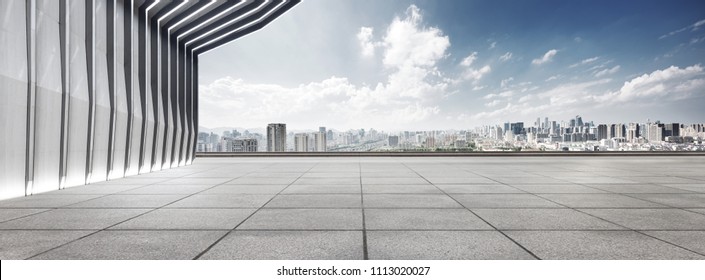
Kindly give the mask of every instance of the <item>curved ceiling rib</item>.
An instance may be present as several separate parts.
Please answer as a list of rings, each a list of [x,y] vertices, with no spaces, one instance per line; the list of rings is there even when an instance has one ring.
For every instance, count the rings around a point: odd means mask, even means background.
[[[245,35],[260,29],[300,2],[300,0],[177,0],[173,1],[147,0],[137,4],[149,15],[149,21],[158,25],[162,32],[166,32],[170,38],[176,38],[179,49],[183,49],[196,56],[216,48]]]

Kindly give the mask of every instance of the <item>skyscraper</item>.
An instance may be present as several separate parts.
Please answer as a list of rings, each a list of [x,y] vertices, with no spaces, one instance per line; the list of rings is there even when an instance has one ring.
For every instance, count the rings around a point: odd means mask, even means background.
[[[600,124],[597,128],[597,140],[607,139],[609,138],[608,133],[608,126],[604,124]]]
[[[668,124],[665,124],[664,127],[665,131],[664,132],[664,137],[673,136],[680,136],[680,124],[678,123],[672,123]]]
[[[267,131],[267,152],[284,152],[286,149],[286,124],[278,123],[272,123],[268,124]]]
[[[627,141],[632,142],[637,139],[640,135],[639,124],[637,123],[629,123],[628,125],[626,139],[627,137]]]
[[[314,147],[316,152],[323,152],[327,151],[327,137],[325,129],[325,127],[321,127],[322,130],[317,133],[314,134],[314,138],[315,142]]]
[[[298,133],[294,135],[295,145],[295,151],[298,152],[308,152],[308,144],[309,140],[308,138],[308,134],[304,133]]]
[[[241,139],[236,139],[232,141],[232,152],[257,152],[258,143],[256,139],[252,138],[245,138]]]
[[[388,139],[389,146],[394,147],[395,147],[399,145],[399,136],[389,136]]]

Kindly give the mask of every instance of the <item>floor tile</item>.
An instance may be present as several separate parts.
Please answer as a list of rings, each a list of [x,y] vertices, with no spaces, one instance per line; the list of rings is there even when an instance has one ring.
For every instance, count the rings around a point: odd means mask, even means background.
[[[166,206],[166,208],[257,208],[262,206],[274,196],[272,195],[252,195],[248,194],[230,195],[221,194],[217,195],[212,195],[198,194],[183,199],[179,201]]]
[[[286,188],[281,194],[361,194],[361,188],[359,184],[349,185],[341,185],[332,184],[328,185],[291,185]]]
[[[83,202],[67,206],[71,208],[156,208],[161,207],[185,197],[187,196],[182,194],[180,195],[109,195]]]
[[[582,211],[615,223],[632,229],[641,230],[705,230],[705,215],[685,211],[678,209],[583,209]]]
[[[48,209],[37,209],[21,208],[17,208],[15,209],[0,209],[0,222],[2,222],[31,215],[34,214],[46,211],[51,211]]]
[[[362,230],[362,211],[359,209],[261,209],[244,222],[238,229],[279,230]]]
[[[407,185],[367,185],[363,184],[362,189],[363,193],[367,193],[371,194],[376,193],[385,193],[389,194],[394,193],[422,193],[441,194],[442,192],[436,187],[432,185],[415,185],[411,184]]]
[[[438,184],[435,186],[449,194],[461,194],[465,193],[470,194],[493,193],[525,193],[525,192],[514,187],[501,184],[477,185],[450,184],[449,184]]]
[[[283,190],[288,185],[221,185],[209,189],[202,192],[199,194],[276,194]]]
[[[268,208],[361,208],[361,199],[360,195],[352,194],[292,194],[290,195],[279,195],[274,198],[264,206]]]
[[[369,231],[367,235],[368,253],[370,259],[403,260],[452,260],[456,259],[463,260],[479,259],[483,260],[506,259],[533,259],[532,256],[503,235],[495,231]]]
[[[705,240],[705,231],[645,231],[644,233],[648,235],[685,248],[703,255],[705,255],[705,242],[702,241]]]
[[[228,232],[226,231],[119,231],[112,230],[110,231],[102,231],[63,246],[40,255],[33,259],[63,259],[86,260],[150,260],[167,259],[174,260],[193,259],[219,238]]]
[[[363,197],[363,204],[365,208],[461,208],[462,206],[446,195],[422,194],[365,194]]]
[[[532,185],[518,184],[512,186],[516,188],[529,193],[556,193],[560,194],[569,193],[573,194],[594,193],[605,193],[605,191],[594,188],[584,186],[575,184],[544,184]]]
[[[376,230],[380,229],[387,230],[468,230],[491,229],[493,228],[466,209],[366,209],[364,213],[365,215],[365,224],[367,230]]]
[[[577,229],[588,230],[619,229],[625,229],[625,228],[603,220],[591,216],[572,209],[473,209],[473,212],[486,221],[501,230],[510,229],[537,230],[573,230]]]
[[[539,194],[539,196],[559,204],[574,208],[660,208],[666,206],[618,194]]]
[[[705,194],[634,194],[630,196],[632,196],[641,199],[673,207],[685,208],[690,207],[705,207]]]
[[[212,185],[208,184],[200,184],[182,185],[160,184],[155,184],[142,187],[136,188],[121,192],[118,194],[154,194],[152,195],[161,194],[194,194],[202,191],[212,187]]]
[[[103,229],[115,224],[126,220],[148,211],[148,209],[56,209],[53,210],[18,219],[0,223],[0,229],[74,229],[78,230]]]
[[[204,229],[210,230],[215,229],[229,230],[234,228],[252,214],[257,209],[158,209],[156,210],[119,224],[110,229],[177,229],[186,230],[191,229],[195,230]]]
[[[103,195],[84,195],[82,194],[70,195],[39,194],[27,197],[23,197],[5,200],[0,200],[0,208],[53,208],[65,206],[101,197]]]
[[[532,194],[454,194],[451,196],[467,208],[536,208],[540,207],[559,208],[564,207],[557,204]]]
[[[654,259],[658,260],[669,259],[704,259],[704,257],[639,233],[630,231],[507,231],[506,234],[542,259],[594,260],[608,260],[612,259],[625,260],[645,260]]]
[[[236,231],[229,234],[215,246],[199,259],[264,260],[289,260],[293,259],[300,260],[358,260],[363,259],[363,244],[362,231]]]
[[[62,231],[48,230],[0,230],[0,259],[5,260],[12,260],[25,259],[54,248],[87,235],[95,231],[76,231],[66,230]]]

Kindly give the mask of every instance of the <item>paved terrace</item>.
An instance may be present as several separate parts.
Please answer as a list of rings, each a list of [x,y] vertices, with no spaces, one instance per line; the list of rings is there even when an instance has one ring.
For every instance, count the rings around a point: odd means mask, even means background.
[[[5,259],[605,259],[704,259],[705,255],[705,163],[704,157],[649,157],[523,157],[329,157],[199,158],[190,166],[22,198],[0,201],[0,258]]]

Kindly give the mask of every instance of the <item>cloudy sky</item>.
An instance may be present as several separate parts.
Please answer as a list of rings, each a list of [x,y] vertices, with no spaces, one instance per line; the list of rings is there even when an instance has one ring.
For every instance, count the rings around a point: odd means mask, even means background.
[[[265,127],[267,123],[284,122],[292,129],[315,129],[322,125],[340,130],[371,127],[386,130],[463,129],[489,124],[522,121],[532,124],[538,117],[561,121],[578,115],[598,123],[661,121],[689,123],[705,121],[705,1],[579,1],[467,1],[306,0],[263,29],[206,54],[199,59],[200,125],[207,127]]]

